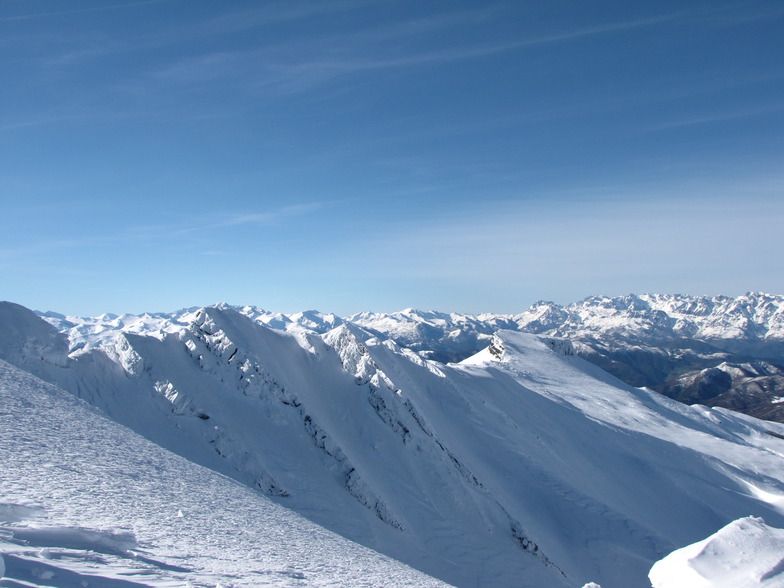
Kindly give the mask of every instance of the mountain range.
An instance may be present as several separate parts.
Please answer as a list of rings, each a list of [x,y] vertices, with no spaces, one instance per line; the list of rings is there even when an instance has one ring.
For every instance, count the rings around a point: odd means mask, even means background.
[[[543,302],[521,315],[463,315],[409,311],[391,314],[364,313],[345,318],[313,311],[288,315],[226,305],[189,309],[174,313],[81,318],[35,313],[14,303],[0,303],[0,359],[87,402],[104,415],[164,449],[252,489],[311,522],[455,586],[579,586],[595,581],[605,588],[647,585],[650,567],[672,551],[708,537],[734,521],[753,514],[775,528],[784,526],[784,427],[729,410],[679,403],[649,388],[630,386],[598,367],[590,351],[630,349],[635,341],[649,340],[648,354],[667,340],[701,341],[706,347],[692,353],[699,358],[777,349],[781,313],[777,297],[750,295],[742,300],[659,297],[594,298],[566,308]],[[728,314],[748,312],[749,321],[719,317],[722,304]],[[611,333],[618,347],[597,343],[602,333]],[[37,491],[34,507],[47,509],[45,492]]]
[[[727,408],[769,420],[784,422],[784,296],[750,293],[739,297],[698,297],[674,295],[631,295],[615,298],[596,296],[566,306],[540,301],[518,315],[485,314],[476,316],[407,310],[391,314],[361,313],[345,319],[379,336],[388,337],[428,358],[442,362],[459,361],[481,350],[496,330],[505,329],[570,339],[577,354],[633,386],[650,388],[680,401]]]

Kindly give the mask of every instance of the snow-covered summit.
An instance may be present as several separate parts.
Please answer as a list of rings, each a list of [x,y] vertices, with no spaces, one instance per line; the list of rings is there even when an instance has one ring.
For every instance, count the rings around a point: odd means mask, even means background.
[[[493,333],[502,328],[560,337],[646,342],[690,338],[713,340],[784,341],[784,297],[760,293],[750,293],[736,298],[649,294],[616,297],[596,296],[564,306],[548,301],[539,301],[518,315],[483,314],[477,315],[408,309],[393,313],[360,312],[343,318],[313,310],[287,314],[271,312],[252,306],[233,306],[222,303],[215,308],[234,310],[261,324],[277,330],[324,333],[346,322],[357,325],[374,334],[390,338],[403,345],[430,356],[450,355],[462,359],[484,347]],[[59,330],[68,334],[72,347],[96,345],[120,331],[160,337],[181,330],[191,322],[198,308],[188,308],[176,312],[135,315],[103,315],[91,318],[68,317],[49,312],[41,315]]]
[[[593,296],[579,302],[563,306],[552,303],[540,303],[514,318],[521,329],[539,332],[556,330],[548,334],[565,336],[612,333],[617,336],[648,340],[655,337],[681,338],[779,340],[784,339],[784,297],[760,293],[749,293],[738,298],[649,294],[615,297]],[[542,321],[543,316],[549,317],[547,321]]]

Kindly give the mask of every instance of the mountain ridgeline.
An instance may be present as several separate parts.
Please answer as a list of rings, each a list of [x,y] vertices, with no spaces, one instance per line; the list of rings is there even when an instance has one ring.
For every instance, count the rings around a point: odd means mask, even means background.
[[[568,339],[572,342],[577,354],[633,386],[650,388],[685,403],[724,407],[765,419],[784,423],[784,297],[757,293],[736,297],[697,297],[673,295],[631,295],[615,298],[596,296],[565,306],[541,301],[519,315],[486,315],[472,316],[407,310],[390,314],[360,313],[347,319],[381,336],[389,337],[427,357],[439,361],[459,361],[483,348],[495,330],[506,329]]]
[[[784,527],[778,496],[784,495],[784,426],[723,409],[684,405],[650,389],[629,386],[593,364],[651,356],[662,363],[655,371],[628,363],[631,374],[678,373],[684,393],[701,393],[699,369],[728,373],[731,386],[777,375],[776,359],[759,355],[777,349],[782,326],[779,298],[753,294],[736,300],[659,297],[594,298],[565,308],[544,302],[517,316],[424,313],[411,310],[390,314],[363,313],[345,319],[312,311],[289,315],[224,305],[157,314],[73,318],[49,313],[42,316],[13,303],[0,303],[0,358],[85,400],[115,420],[170,451],[238,481],[332,531],[456,586],[579,586],[595,581],[605,588],[645,585],[652,564],[674,550],[702,539],[742,516],[762,517],[772,527]],[[706,378],[723,391],[728,379],[715,374]]]

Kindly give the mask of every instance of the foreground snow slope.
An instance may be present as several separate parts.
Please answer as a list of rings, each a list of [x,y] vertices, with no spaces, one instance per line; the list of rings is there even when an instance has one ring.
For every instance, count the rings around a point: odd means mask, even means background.
[[[256,492],[168,452],[107,419],[76,398],[0,361],[0,561],[0,586],[89,586],[120,587],[147,586],[442,586],[440,582],[320,528]]]
[[[770,527],[760,518],[746,517],[731,523],[707,539],[676,551],[654,565],[649,575],[654,588],[776,588],[784,586],[784,530]]]
[[[0,329],[0,355],[66,388],[157,443],[256,488],[321,525],[458,586],[572,587],[594,580],[606,588],[646,585],[650,565],[675,549],[704,538],[731,521],[747,515],[761,516],[775,526],[784,526],[784,440],[784,427],[718,409],[684,406],[656,394],[628,387],[576,356],[568,342],[507,331],[490,336],[488,349],[458,365],[432,363],[389,340],[380,340],[355,325],[309,317],[309,321],[334,328],[323,333],[291,328],[288,333],[268,328],[243,309],[215,307],[189,311],[191,320],[170,321],[161,329],[90,326],[100,332],[67,336],[34,322],[26,308],[5,305],[2,318],[14,328]]]

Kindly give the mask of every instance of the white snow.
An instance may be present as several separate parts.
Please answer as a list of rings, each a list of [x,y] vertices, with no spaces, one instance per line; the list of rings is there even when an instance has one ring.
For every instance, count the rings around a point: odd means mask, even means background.
[[[168,452],[102,416],[76,398],[0,361],[0,578],[0,586],[200,586],[204,587],[277,586],[441,586],[441,583],[392,560],[328,532],[244,486]]]
[[[762,518],[746,517],[734,521],[706,539],[675,551],[654,565],[651,570],[649,576],[654,588],[775,588],[784,586],[784,530],[767,526]]]
[[[605,588],[644,586],[651,565],[673,550],[701,539],[733,520],[751,514],[784,528],[784,514],[778,497],[784,496],[784,440],[784,427],[718,409],[685,406],[646,390],[632,389],[574,355],[569,342],[508,331],[498,331],[488,349],[459,364],[436,364],[354,325],[339,324],[323,335],[279,320],[288,332],[270,329],[250,310],[222,306],[190,311],[190,322],[163,317],[156,323],[123,319],[129,330],[76,332],[68,342],[37,325],[36,339],[74,350],[63,364],[18,357],[16,339],[0,339],[0,353],[32,369],[164,447],[259,490],[331,530],[459,586],[575,587],[593,580]],[[167,506],[134,527],[135,512],[121,525],[99,513],[87,522],[57,515],[58,525],[112,533],[132,532],[137,544],[152,544],[158,535],[149,519],[155,516],[190,529],[205,517],[199,471],[183,483],[200,487],[198,501],[167,494],[159,501]],[[110,474],[114,443],[81,448],[90,458],[86,462],[69,452],[66,463],[76,464],[66,488],[89,478],[93,459],[103,464]],[[124,480],[137,494],[173,491],[184,484],[154,467],[151,482]],[[429,328],[456,317],[408,310],[419,326]],[[35,498],[6,500],[10,504],[55,510],[42,491]],[[48,472],[34,459],[35,471],[25,478],[48,489]],[[338,321],[313,312],[300,316],[322,329]],[[18,308],[4,319],[14,326],[31,322]],[[255,524],[245,511],[237,517],[255,538]],[[15,428],[20,439],[8,440],[8,452],[24,445],[25,433]],[[177,551],[163,537],[154,557]],[[264,569],[289,569],[275,560]],[[284,533],[272,525],[273,535],[284,541]],[[27,422],[26,429],[41,428],[40,422]],[[340,576],[326,565],[327,578]],[[208,510],[218,512],[216,502],[208,502]],[[63,500],[80,502],[67,492]]]

